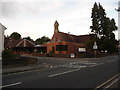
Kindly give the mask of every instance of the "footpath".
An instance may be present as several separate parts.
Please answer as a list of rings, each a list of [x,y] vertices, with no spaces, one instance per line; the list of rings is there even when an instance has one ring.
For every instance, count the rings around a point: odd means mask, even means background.
[[[44,69],[51,66],[43,64],[38,64],[36,65],[32,65],[26,66],[12,67],[3,67],[2,69],[2,73],[3,75],[6,74],[14,73],[28,71],[33,70]]]

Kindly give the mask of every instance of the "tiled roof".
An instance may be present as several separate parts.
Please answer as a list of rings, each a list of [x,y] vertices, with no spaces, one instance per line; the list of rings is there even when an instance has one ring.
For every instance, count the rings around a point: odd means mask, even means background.
[[[68,42],[80,43],[84,43],[90,39],[91,35],[95,35],[94,34],[86,35],[80,35],[78,36],[66,33],[61,32],[57,32],[56,34],[55,32],[51,40],[52,41],[54,41],[54,38],[58,39],[55,41],[60,41],[58,40]]]
[[[5,43],[5,48],[10,47],[16,47],[17,44],[23,40],[21,39],[19,39],[17,40],[13,38],[7,37],[6,36],[4,41]]]
[[[13,38],[7,37],[6,36],[4,41],[5,43],[5,48],[12,47],[24,47],[23,44],[23,42],[21,42],[25,39],[17,39],[17,40]],[[34,46],[34,42],[32,41],[27,40],[26,43],[27,41],[26,46],[27,47],[29,47]]]

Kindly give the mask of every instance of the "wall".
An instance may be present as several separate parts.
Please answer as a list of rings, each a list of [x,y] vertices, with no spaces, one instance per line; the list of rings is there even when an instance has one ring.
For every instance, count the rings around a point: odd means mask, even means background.
[[[77,55],[78,51],[78,48],[83,46],[80,44],[73,43],[69,42],[50,42],[52,43],[48,43],[47,46],[47,52],[48,54],[51,50],[52,52],[52,47],[54,47],[55,53],[56,54],[69,54],[74,53],[75,54],[76,53]],[[56,45],[68,45],[68,50],[66,51],[56,51]]]
[[[4,30],[6,29],[0,22],[0,59],[2,58],[1,55],[2,57],[2,52],[4,49]]]

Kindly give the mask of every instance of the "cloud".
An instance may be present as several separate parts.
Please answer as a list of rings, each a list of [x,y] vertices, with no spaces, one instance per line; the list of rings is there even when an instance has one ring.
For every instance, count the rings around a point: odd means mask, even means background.
[[[18,19],[20,15],[21,16],[25,14],[29,16],[35,15],[39,15],[47,12],[50,12],[55,9],[61,6],[63,4],[60,2],[2,2],[2,17],[11,18],[18,17]]]
[[[53,0],[14,0],[7,2],[4,1],[6,0],[1,0],[5,2],[2,3],[2,14],[4,18],[1,20],[3,24],[7,27],[6,34],[10,35],[11,33],[16,31],[16,32],[20,33],[23,37],[28,36],[29,36],[35,40],[35,39],[45,35],[51,38],[53,34],[54,30],[54,23],[57,19],[60,25],[59,28],[60,31],[65,32],[69,32],[72,34],[78,35],[87,34],[91,31],[89,27],[90,27],[91,23],[91,12],[94,3],[94,0]],[[108,17],[113,18],[117,21],[117,12],[113,9],[116,8],[117,8],[117,2],[110,0],[112,2],[100,2],[103,7],[106,11]],[[97,2],[99,1],[97,0],[97,1],[95,0]]]
[[[2,2],[2,7],[1,5],[2,10],[1,8],[2,12],[2,17],[10,17],[17,16],[15,15],[19,12],[19,8],[18,6],[17,8],[18,4],[17,2],[9,2],[5,3],[7,2]]]

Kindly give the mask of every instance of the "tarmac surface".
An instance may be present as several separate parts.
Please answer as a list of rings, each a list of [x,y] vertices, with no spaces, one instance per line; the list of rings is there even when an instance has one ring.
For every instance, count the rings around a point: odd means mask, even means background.
[[[44,57],[37,57],[38,59],[38,64],[36,65],[27,66],[21,67],[7,68],[3,68],[3,87],[6,87],[6,85],[13,85],[13,89],[14,88],[27,88],[29,87],[34,88],[38,87],[39,88],[61,88],[59,87],[68,88],[85,88],[83,87],[90,88],[88,87],[94,88],[106,81],[111,77],[117,74],[118,73],[117,68],[118,70],[118,57],[116,56],[106,56],[108,57],[98,58],[62,58]],[[109,88],[118,88],[118,81]],[[18,83],[11,84],[10,83],[12,82],[16,82]],[[61,83],[56,83],[56,82],[60,82]],[[14,85],[18,84],[15,87]],[[21,78],[18,78],[19,77]],[[19,81],[21,82],[18,82]]]

